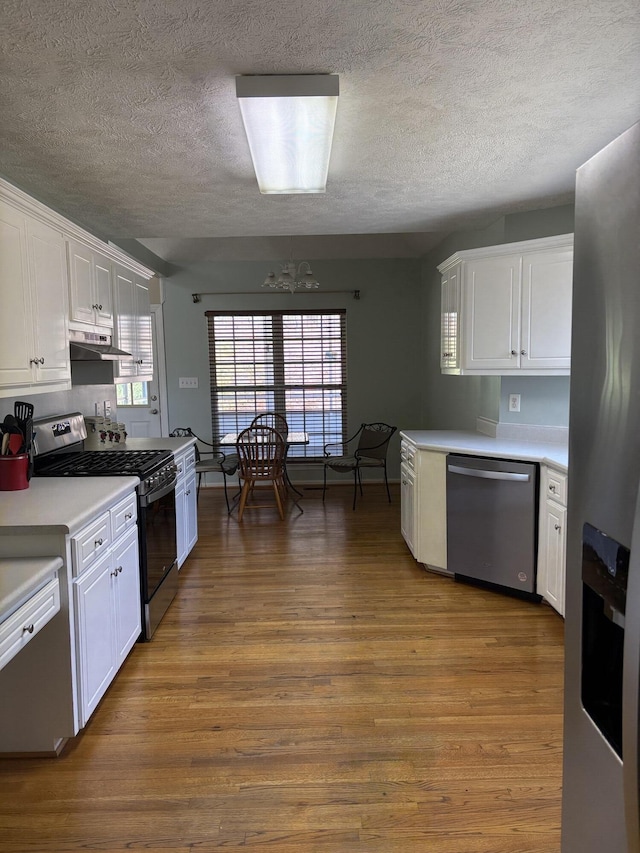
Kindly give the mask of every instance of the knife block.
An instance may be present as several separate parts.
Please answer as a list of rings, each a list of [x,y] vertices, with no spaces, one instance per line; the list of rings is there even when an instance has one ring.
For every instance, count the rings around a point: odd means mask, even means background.
[[[28,470],[29,462],[29,458],[28,454],[20,454],[12,456],[0,456],[0,491],[9,491],[25,489],[29,487]]]

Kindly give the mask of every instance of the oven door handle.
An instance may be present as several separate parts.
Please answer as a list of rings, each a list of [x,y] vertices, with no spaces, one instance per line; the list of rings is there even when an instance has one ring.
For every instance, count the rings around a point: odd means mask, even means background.
[[[177,481],[177,475],[174,475],[171,479],[158,488],[140,497],[140,504],[142,507],[146,507],[168,494],[175,489]]]

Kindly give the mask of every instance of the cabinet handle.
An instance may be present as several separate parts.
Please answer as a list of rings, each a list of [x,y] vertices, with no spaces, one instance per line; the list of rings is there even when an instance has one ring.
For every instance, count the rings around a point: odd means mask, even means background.
[[[100,538],[94,541],[94,547],[96,548],[102,545],[104,541],[102,538]]]
[[[45,359],[44,357],[40,357],[38,360],[40,364],[44,364],[45,363]]]
[[[31,358],[29,361],[30,364],[35,364],[37,365],[39,363],[37,358]]]
[[[516,356],[518,354],[516,350],[511,350],[511,354],[512,356]]]
[[[191,490],[190,489],[185,492],[185,493],[187,496],[191,494]]]
[[[23,627],[23,632],[27,632],[31,635],[34,631],[34,624],[32,623],[28,625]]]
[[[561,530],[561,526],[557,524],[555,524],[554,527],[556,531],[557,531]]]
[[[132,517],[132,513],[128,513],[124,515],[125,520],[130,520]]]
[[[549,491],[553,493],[557,492],[556,491],[556,489],[555,485],[550,484],[549,487]]]
[[[523,356],[526,356],[527,354],[528,353],[524,350],[521,350],[520,354]]]

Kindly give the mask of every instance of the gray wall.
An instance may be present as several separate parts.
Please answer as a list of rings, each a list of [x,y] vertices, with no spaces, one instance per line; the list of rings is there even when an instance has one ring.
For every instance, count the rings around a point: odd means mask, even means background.
[[[440,330],[440,276],[436,267],[456,251],[573,232],[573,205],[565,206],[510,215],[500,218],[483,230],[454,233],[432,250],[422,262],[423,316],[424,334],[421,427],[427,429],[476,429],[476,418],[480,416],[498,422],[563,426],[568,425],[569,377],[521,377],[512,388],[513,379],[508,377],[443,376],[439,369]],[[521,413],[507,413],[506,401],[509,393],[522,393]]]
[[[384,421],[402,428],[419,427],[423,372],[420,261],[408,259],[323,261],[308,259],[320,284],[320,291],[306,294],[273,293],[260,290],[265,277],[274,266],[273,262],[203,262],[180,270],[165,282],[164,320],[170,429],[179,426],[190,426],[204,438],[211,436],[211,415],[206,310],[225,310],[328,309],[345,308],[347,313],[348,383],[348,404],[350,432],[354,432],[362,421]],[[390,476],[399,477],[398,437],[394,436],[389,455]],[[178,389],[178,381],[181,376],[198,377],[198,390]],[[193,303],[192,292],[205,293],[211,291],[222,295],[203,295],[200,303]],[[351,291],[360,289],[360,300],[354,300]],[[310,480],[315,473],[306,469],[303,476]],[[248,294],[236,291],[254,291]]]

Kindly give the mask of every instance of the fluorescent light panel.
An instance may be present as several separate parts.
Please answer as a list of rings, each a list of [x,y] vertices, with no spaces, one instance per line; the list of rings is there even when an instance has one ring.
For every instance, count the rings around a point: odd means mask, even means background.
[[[260,192],[266,194],[325,193],[339,89],[339,75],[287,75],[255,76],[236,76],[236,91],[253,161]]]

